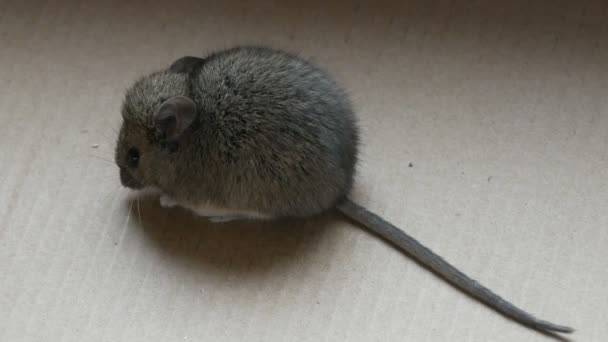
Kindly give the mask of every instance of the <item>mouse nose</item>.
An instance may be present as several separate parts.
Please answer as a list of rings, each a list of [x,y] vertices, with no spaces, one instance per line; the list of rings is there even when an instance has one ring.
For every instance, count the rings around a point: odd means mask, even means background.
[[[122,167],[121,167],[119,172],[120,176],[120,180],[122,185],[128,188],[134,189],[138,189],[142,188],[142,184],[134,178],[131,174],[126,168]]]

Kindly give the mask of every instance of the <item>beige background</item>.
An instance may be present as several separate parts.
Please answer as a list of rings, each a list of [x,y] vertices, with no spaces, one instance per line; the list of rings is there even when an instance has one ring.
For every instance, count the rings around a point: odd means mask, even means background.
[[[260,1],[240,5],[235,1],[178,1],[171,3],[121,1],[80,3],[75,1],[0,1],[0,341],[548,341],[553,340],[508,320],[467,297],[376,238],[332,215],[300,225],[211,225],[180,210],[161,210],[153,199],[136,204],[118,184],[117,170],[111,162],[123,91],[136,77],[160,67],[185,54],[201,54],[240,43],[269,45],[300,53],[330,68],[351,92],[363,126],[364,142],[356,199],[400,226],[477,279],[540,317],[577,328],[573,341],[607,341],[608,335],[608,7],[605,1],[462,1],[326,2],[314,1]]]

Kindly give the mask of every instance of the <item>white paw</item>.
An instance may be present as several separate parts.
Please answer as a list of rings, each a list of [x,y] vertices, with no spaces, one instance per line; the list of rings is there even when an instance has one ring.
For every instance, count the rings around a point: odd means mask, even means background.
[[[224,223],[236,220],[237,220],[241,217],[233,216],[210,216],[212,217],[208,217],[208,220],[213,223]]]
[[[177,202],[171,197],[165,194],[162,194],[159,199],[161,207],[166,208],[171,208],[176,206],[177,204]]]

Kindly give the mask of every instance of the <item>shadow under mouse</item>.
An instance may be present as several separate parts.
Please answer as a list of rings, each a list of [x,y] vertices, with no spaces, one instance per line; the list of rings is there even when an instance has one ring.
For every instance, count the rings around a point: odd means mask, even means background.
[[[141,220],[135,219],[133,225],[144,238],[152,242],[153,246],[169,257],[171,261],[187,267],[196,272],[211,272],[236,274],[242,281],[248,278],[272,277],[279,273],[289,273],[296,265],[314,257],[315,253],[326,239],[339,239],[339,237],[332,238],[337,232],[331,225],[333,215],[325,214],[311,220],[301,221],[290,220],[261,222],[236,221],[228,223],[212,223],[186,210],[178,207],[169,209],[161,208],[156,197],[150,196],[138,197],[139,209],[131,202],[137,199],[125,200],[123,204],[127,211],[131,208],[131,216],[140,216]]]

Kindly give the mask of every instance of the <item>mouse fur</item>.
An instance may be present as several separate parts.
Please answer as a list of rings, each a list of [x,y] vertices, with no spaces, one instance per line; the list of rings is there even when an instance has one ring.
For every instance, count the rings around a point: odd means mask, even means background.
[[[141,78],[127,91],[122,108],[123,123],[117,144],[116,159],[128,186],[130,181],[136,188],[154,186],[179,203],[191,207],[206,205],[241,211],[255,211],[266,217],[280,218],[313,216],[333,207],[350,192],[353,182],[359,138],[352,106],[346,94],[329,74],[307,61],[285,52],[257,47],[239,47],[220,52],[181,67],[174,65]],[[177,96],[189,97],[196,105],[197,115],[190,127],[177,139],[175,151],[168,151],[156,134],[155,115],[162,102]],[[130,148],[138,149],[140,157],[138,168],[129,168],[125,161]],[[194,69],[192,63],[200,62]]]

